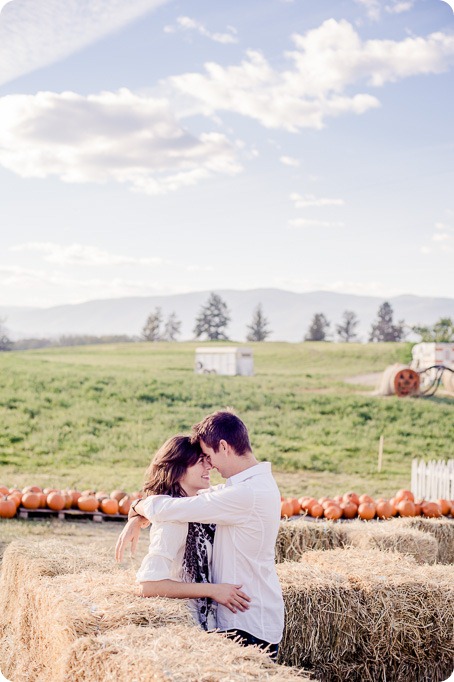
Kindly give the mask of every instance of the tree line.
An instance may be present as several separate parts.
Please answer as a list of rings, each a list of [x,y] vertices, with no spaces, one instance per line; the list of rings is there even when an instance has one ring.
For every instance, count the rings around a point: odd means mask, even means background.
[[[157,307],[148,316],[139,336],[117,335],[65,335],[56,340],[39,338],[23,339],[13,342],[9,337],[4,320],[0,320],[0,351],[21,350],[54,346],[70,346],[105,343],[119,343],[143,341],[155,342],[164,341],[176,342],[181,335],[182,323],[174,311],[164,319],[161,307]],[[432,326],[407,326],[403,319],[394,323],[394,311],[389,302],[385,301],[379,307],[376,318],[371,327],[368,338],[368,342],[396,342],[403,341],[410,331],[419,335],[422,342],[454,342],[454,320],[448,317],[442,317]],[[202,305],[196,318],[193,333],[195,339],[204,339],[212,341],[229,340],[227,328],[232,316],[226,303],[218,294],[211,293],[206,303]],[[307,341],[324,341],[355,342],[358,338],[357,332],[359,321],[355,311],[345,310],[340,322],[334,325],[334,336],[331,332],[331,325],[324,313],[315,313],[302,340]],[[250,323],[246,327],[246,340],[250,342],[265,342],[272,332],[268,319],[264,313],[262,304],[260,302],[253,311]]]

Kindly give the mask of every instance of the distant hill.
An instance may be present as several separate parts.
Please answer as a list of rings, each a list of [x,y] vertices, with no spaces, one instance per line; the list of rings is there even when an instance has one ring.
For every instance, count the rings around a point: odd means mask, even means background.
[[[124,298],[88,301],[84,303],[63,305],[46,308],[0,306],[0,318],[6,319],[6,326],[10,335],[14,340],[29,337],[57,337],[64,334],[112,335],[117,334],[139,335],[149,313],[160,305],[164,318],[174,311],[182,323],[181,341],[192,339],[195,319],[202,305],[207,301],[210,290],[176,295]],[[331,323],[331,331],[334,336],[335,325],[341,321],[344,310],[353,310],[359,318],[359,340],[366,341],[372,322],[376,318],[378,309],[384,298],[318,291],[306,293],[297,293],[276,289],[255,289],[250,290],[215,290],[226,302],[231,313],[231,322],[227,330],[230,338],[236,341],[244,341],[255,308],[260,302],[273,332],[269,339],[296,342],[303,340],[314,313],[324,313]],[[420,324],[433,324],[441,317],[454,317],[454,298],[434,298],[404,295],[387,299],[393,307],[395,321],[402,319],[409,325]]]

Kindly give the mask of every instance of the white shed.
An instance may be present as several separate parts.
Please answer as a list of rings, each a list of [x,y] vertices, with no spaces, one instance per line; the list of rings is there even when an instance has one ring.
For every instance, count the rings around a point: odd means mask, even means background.
[[[234,347],[230,346],[212,347],[209,346],[196,348],[195,363],[195,372],[199,374],[215,374],[235,376],[235,375],[252,376],[254,372],[253,361],[253,352],[251,348],[245,347]]]

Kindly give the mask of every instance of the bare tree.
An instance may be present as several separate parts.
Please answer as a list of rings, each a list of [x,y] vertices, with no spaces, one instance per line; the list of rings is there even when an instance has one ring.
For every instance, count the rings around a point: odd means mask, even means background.
[[[359,321],[355,313],[352,311],[345,310],[343,314],[343,322],[337,325],[336,326],[336,331],[341,341],[349,342],[357,338],[356,329],[359,323]]]
[[[372,326],[369,339],[370,342],[376,341],[379,342],[396,342],[401,341],[405,338],[405,333],[404,329],[405,325],[404,321],[400,320],[396,325],[393,322],[393,310],[389,302],[386,301],[379,307],[377,319]]]
[[[162,312],[160,307],[156,307],[154,312],[149,315],[144,326],[142,330],[142,338],[147,341],[154,342],[161,340],[161,330],[160,330],[162,322]]]

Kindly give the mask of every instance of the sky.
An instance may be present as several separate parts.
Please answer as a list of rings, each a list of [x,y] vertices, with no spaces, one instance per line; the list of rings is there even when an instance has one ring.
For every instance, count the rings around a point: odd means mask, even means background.
[[[386,297],[404,294],[454,298],[454,15],[453,6],[442,0],[216,0],[64,0],[0,0],[0,305],[42,307],[100,299],[226,289],[278,288],[298,292],[321,290]]]

